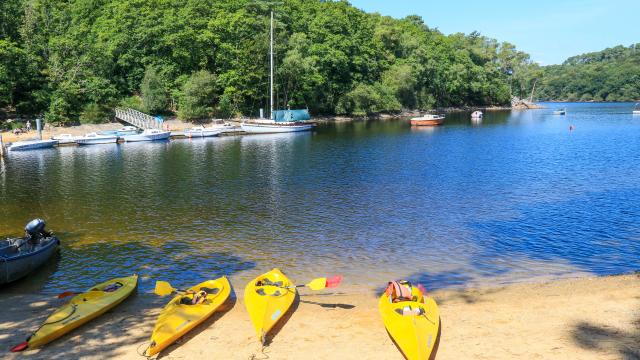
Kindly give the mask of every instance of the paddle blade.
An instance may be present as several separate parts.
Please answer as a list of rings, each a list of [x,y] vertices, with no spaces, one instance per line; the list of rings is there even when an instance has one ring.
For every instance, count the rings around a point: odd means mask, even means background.
[[[343,278],[341,275],[337,275],[327,279],[326,283],[326,287],[329,288],[333,288],[338,287],[341,282]]]
[[[317,278],[308,283],[307,286],[308,287],[312,290],[320,290],[325,288],[327,279],[323,277],[321,278]]]
[[[309,283],[306,285],[312,290],[321,290],[325,288],[332,288],[337,287],[340,283],[342,279],[342,276],[338,275],[330,278],[318,278],[313,280]]]
[[[10,349],[11,352],[20,352],[26,350],[28,346],[28,342],[26,341],[23,342],[15,346]]]
[[[67,291],[58,295],[57,298],[60,299],[70,296],[76,295],[76,293],[71,291]]]
[[[175,290],[170,284],[170,283],[163,281],[157,281],[156,284],[154,292],[158,295],[161,296],[165,296],[169,295],[175,291]]]

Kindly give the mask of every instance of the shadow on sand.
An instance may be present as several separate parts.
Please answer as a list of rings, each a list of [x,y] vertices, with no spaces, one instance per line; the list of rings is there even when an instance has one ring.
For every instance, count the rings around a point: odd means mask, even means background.
[[[571,332],[574,342],[584,349],[600,352],[615,353],[619,354],[620,358],[626,360],[640,360],[640,315],[632,321],[633,330],[629,331],[623,331],[611,325],[600,324],[596,324],[584,321],[579,322],[574,325]],[[640,296],[636,296],[636,300],[640,300]],[[638,274],[638,280],[640,280],[640,271]]]

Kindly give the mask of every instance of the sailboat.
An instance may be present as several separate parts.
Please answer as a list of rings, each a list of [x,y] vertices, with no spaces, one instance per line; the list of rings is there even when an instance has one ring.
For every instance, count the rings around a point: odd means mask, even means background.
[[[245,121],[241,125],[242,130],[248,133],[282,133],[308,131],[314,128],[315,124],[302,122],[311,118],[307,110],[280,110],[274,111],[274,72],[273,49],[274,28],[273,25],[273,12],[272,10],[270,24],[270,111],[270,115],[269,119],[257,119]]]

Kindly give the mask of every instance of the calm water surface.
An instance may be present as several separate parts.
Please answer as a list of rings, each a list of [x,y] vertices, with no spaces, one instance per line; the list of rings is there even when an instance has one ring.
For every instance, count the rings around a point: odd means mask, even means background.
[[[481,124],[472,124],[467,113],[449,115],[444,126],[434,129],[413,129],[403,120],[356,122],[322,125],[313,133],[268,135],[64,148],[10,154],[0,161],[0,236],[18,235],[29,218],[44,217],[63,242],[60,256],[30,278],[4,289],[48,293],[85,288],[103,279],[137,272],[142,275],[141,290],[149,291],[157,278],[182,286],[226,274],[242,289],[246,280],[277,265],[299,282],[325,274],[344,273],[346,284],[376,288],[392,278],[408,277],[435,288],[590,274],[616,274],[640,269],[640,116],[630,115],[634,104],[547,104],[547,109],[518,112],[490,112]],[[553,108],[567,106],[568,116],[552,116]]]

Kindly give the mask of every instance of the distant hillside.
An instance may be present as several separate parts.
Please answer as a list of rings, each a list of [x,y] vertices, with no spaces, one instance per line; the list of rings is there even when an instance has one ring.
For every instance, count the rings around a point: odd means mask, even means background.
[[[640,43],[628,47],[618,46],[600,51],[575,56],[568,59],[561,65],[555,65],[543,67],[543,75],[536,91],[536,97],[541,100],[592,101],[631,101],[640,99]]]

